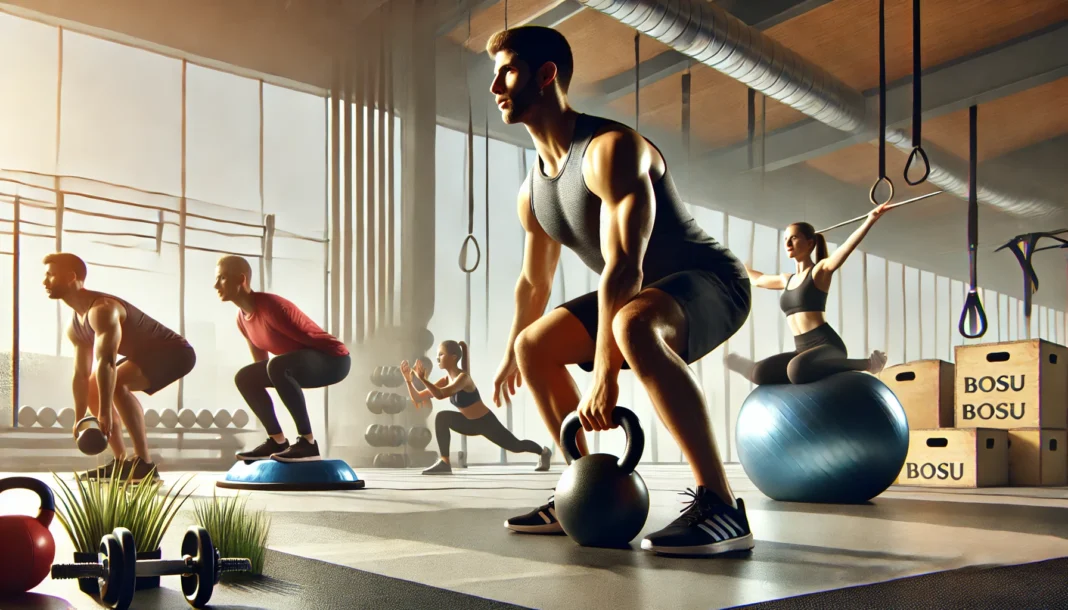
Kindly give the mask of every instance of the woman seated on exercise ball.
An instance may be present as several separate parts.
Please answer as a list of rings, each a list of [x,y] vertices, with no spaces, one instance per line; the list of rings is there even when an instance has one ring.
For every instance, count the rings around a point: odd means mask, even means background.
[[[506,428],[484,403],[470,374],[467,347],[465,343],[448,340],[440,344],[437,355],[438,366],[447,374],[436,383],[427,380],[429,372],[421,360],[417,361],[413,369],[406,360],[401,363],[401,371],[406,381],[409,394],[417,408],[431,398],[442,400],[448,398],[460,411],[441,411],[436,415],[435,428],[440,457],[437,463],[422,472],[427,475],[452,474],[449,457],[451,431],[467,436],[482,436],[509,452],[518,453],[532,453],[540,456],[536,471],[545,471],[549,469],[551,454],[550,448],[541,446],[531,440],[519,440]],[[421,381],[426,389],[417,389],[414,384]]]
[[[849,359],[844,341],[826,321],[824,313],[832,276],[845,262],[887,207],[883,204],[873,209],[863,224],[829,257],[824,236],[816,232],[811,224],[804,222],[791,224],[785,231],[785,246],[788,256],[796,261],[796,273],[771,275],[750,269],[751,261],[746,266],[751,283],[759,288],[782,290],[780,304],[794,338],[795,351],[779,354],[757,362],[732,353],[727,356],[727,368],[740,373],[756,385],[811,383],[837,373],[849,371],[866,371],[877,375],[888,361],[884,352],[874,350],[869,358]],[[816,261],[811,259],[814,250]]]

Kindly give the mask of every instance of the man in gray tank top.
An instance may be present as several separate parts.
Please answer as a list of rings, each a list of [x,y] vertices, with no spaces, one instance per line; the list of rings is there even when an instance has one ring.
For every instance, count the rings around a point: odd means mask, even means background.
[[[577,409],[585,431],[613,429],[612,412],[617,400],[619,370],[629,368],[646,389],[662,421],[686,455],[698,484],[690,505],[671,525],[642,539],[642,548],[654,552],[685,555],[711,555],[751,549],[753,542],[743,502],[732,495],[718,452],[700,385],[687,367],[722,344],[742,326],[750,312],[750,284],[743,264],[699,227],[685,207],[659,150],[636,131],[608,119],[579,113],[569,106],[567,93],[574,67],[569,43],[551,28],[525,26],[496,33],[486,44],[496,66],[491,90],[505,123],[525,125],[539,156],[518,194],[518,215],[526,233],[523,266],[515,290],[516,308],[504,358],[495,381],[494,402],[499,406],[525,381],[557,445],[563,417]],[[568,248],[601,277],[597,291],[576,298],[544,315],[562,247]],[[562,533],[551,502],[505,522],[507,529],[527,533]],[[565,367],[573,363],[592,373],[590,386],[582,394]],[[578,447],[588,453],[582,432]]]
[[[61,300],[75,311],[66,335],[75,347],[73,390],[76,422],[84,417],[87,409],[98,418],[100,429],[108,435],[108,442],[115,459],[106,466],[83,473],[86,478],[110,478],[115,467],[119,464],[121,478],[137,482],[147,477],[159,479],[148,448],[142,405],[133,393],[139,391],[151,395],[190,373],[196,362],[195,351],[184,338],[144,313],[122,298],[86,289],[87,266],[82,259],[72,253],[53,253],[44,258],[45,269],[44,287],[50,299]],[[116,410],[133,442],[136,459],[128,458],[119,420],[112,416]]]

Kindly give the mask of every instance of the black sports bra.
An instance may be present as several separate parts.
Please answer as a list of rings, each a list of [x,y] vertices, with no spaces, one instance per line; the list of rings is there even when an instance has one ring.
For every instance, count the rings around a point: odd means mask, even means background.
[[[477,388],[473,391],[469,392],[461,390],[451,396],[449,399],[451,403],[459,408],[463,408],[473,405],[481,400],[479,392]]]
[[[811,268],[800,285],[792,289],[788,287],[793,274],[787,276],[786,281],[787,288],[783,290],[780,300],[780,307],[787,316],[804,312],[825,312],[828,293],[818,288],[812,280],[812,273]]]

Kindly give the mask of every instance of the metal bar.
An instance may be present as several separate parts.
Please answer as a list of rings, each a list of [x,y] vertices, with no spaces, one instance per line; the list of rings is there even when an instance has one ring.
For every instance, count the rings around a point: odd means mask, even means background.
[[[353,199],[353,110],[351,100],[351,85],[353,80],[350,65],[346,60],[340,71],[340,84],[339,98],[344,107],[342,112],[344,129],[343,145],[344,151],[343,157],[344,161],[343,175],[344,179],[344,222],[343,231],[344,269],[342,281],[343,287],[342,295],[343,307],[343,334],[341,338],[344,343],[351,343],[354,329],[354,305],[353,248],[354,244],[353,227],[354,204]]]
[[[19,367],[20,355],[20,284],[21,238],[20,234],[21,206],[19,198],[16,194],[14,201],[14,222],[12,260],[12,348],[10,365],[12,376],[11,396],[12,418],[12,427],[18,428],[19,393],[20,387],[20,371]]]
[[[264,165],[264,83],[262,79],[258,80],[258,88],[259,124],[258,141],[258,173],[260,214],[261,220],[265,213]],[[264,261],[261,257],[259,264],[259,287],[260,291],[264,290],[265,283],[264,279],[265,275]]]
[[[341,226],[340,183],[341,179],[339,89],[337,85],[339,78],[337,71],[339,67],[335,66],[334,85],[330,98],[331,129],[329,135],[331,150],[330,160],[332,169],[330,186],[331,204],[331,303],[330,332],[335,336],[340,336],[341,312]]]
[[[181,98],[181,197],[179,205],[179,318],[180,335],[186,337],[185,320],[186,264],[186,237],[187,215],[186,187],[187,181],[187,62],[183,60],[182,65]],[[185,380],[184,376],[179,379],[177,405],[179,412],[184,406],[184,384]]]

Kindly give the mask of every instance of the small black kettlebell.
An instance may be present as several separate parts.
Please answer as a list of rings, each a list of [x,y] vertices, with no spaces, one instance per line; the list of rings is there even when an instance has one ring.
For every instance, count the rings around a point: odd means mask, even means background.
[[[577,412],[573,412],[564,419],[561,429],[561,444],[571,463],[561,476],[555,491],[556,515],[565,533],[579,545],[598,547],[626,547],[641,530],[645,523],[649,512],[649,497],[647,488],[642,478],[635,470],[644,450],[644,434],[638,417],[631,410],[617,406],[612,411],[613,422],[622,427],[627,436],[627,444],[622,459],[603,453],[581,456],[577,445],[577,434],[582,425]]]

